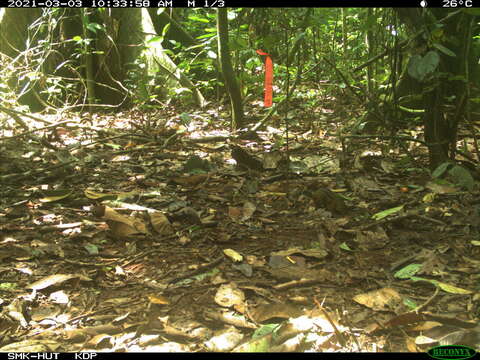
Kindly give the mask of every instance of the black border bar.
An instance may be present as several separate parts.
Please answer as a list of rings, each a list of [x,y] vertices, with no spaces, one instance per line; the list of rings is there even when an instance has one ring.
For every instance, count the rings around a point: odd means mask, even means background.
[[[36,7],[43,8],[53,8],[66,7],[75,8],[86,7],[93,8],[97,7],[102,8],[149,8],[175,7],[190,8],[216,8],[220,7],[235,8],[241,7],[276,8],[303,8],[307,7],[328,8],[392,7],[409,7],[418,8],[422,7],[431,8],[444,8],[452,10],[480,6],[480,0],[367,0],[256,0],[1,0],[0,6],[4,7],[25,8],[32,8]]]

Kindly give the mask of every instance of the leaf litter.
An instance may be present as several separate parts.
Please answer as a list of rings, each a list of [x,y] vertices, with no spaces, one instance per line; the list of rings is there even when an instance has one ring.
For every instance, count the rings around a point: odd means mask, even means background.
[[[281,130],[273,128],[257,134],[261,140],[249,140],[216,131],[203,114],[195,114],[196,130],[178,131],[180,118],[158,122],[158,127],[146,129],[145,114],[140,118],[124,112],[122,122],[109,115],[95,117],[90,127],[77,118],[61,122],[63,141],[48,149],[5,142],[3,156],[10,159],[0,175],[3,186],[0,203],[1,315],[2,321],[0,351],[235,351],[416,351],[440,341],[478,346],[480,335],[473,320],[479,298],[475,290],[479,261],[478,210],[474,205],[479,191],[470,178],[464,181],[469,191],[425,176],[421,166],[412,174],[410,164],[377,151],[363,154],[352,139],[350,150],[341,149],[336,138],[328,136],[329,122],[315,139],[300,127],[288,153],[275,143]],[[422,324],[431,329],[428,339],[418,331]],[[456,169],[451,176],[464,179],[463,170]],[[170,116],[170,112],[155,112],[155,116]],[[458,320],[441,314],[456,314]],[[125,130],[118,124],[132,124]]]

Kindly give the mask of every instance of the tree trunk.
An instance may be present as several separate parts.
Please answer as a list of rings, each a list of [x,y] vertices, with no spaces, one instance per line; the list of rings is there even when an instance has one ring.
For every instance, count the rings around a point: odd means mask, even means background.
[[[231,102],[233,125],[237,128],[243,127],[244,123],[244,119],[243,108],[240,89],[233,70],[228,44],[228,29],[227,8],[217,8],[217,22],[218,44],[218,49],[221,67],[225,83]]]
[[[367,67],[366,77],[367,93],[367,97],[370,97],[374,93],[373,84],[373,65],[369,64]],[[370,26],[366,31],[365,38],[365,43],[367,50],[368,55],[368,59],[372,58],[373,54],[373,46],[372,46],[374,39],[374,35]],[[366,16],[367,17],[366,21],[368,24],[370,19],[373,15],[373,11],[372,8],[368,8]]]
[[[418,83],[422,89],[424,113],[424,126],[425,138],[429,152],[430,168],[434,169],[447,160],[454,157],[456,146],[456,135],[459,122],[464,118],[467,91],[466,74],[466,67],[473,60],[468,54],[473,53],[468,51],[472,43],[471,29],[468,24],[472,24],[472,17],[464,12],[448,17],[452,13],[443,9],[431,9],[426,13],[421,9],[409,9],[404,8],[396,10],[402,22],[408,26],[413,33],[417,33],[427,27],[432,27],[441,21],[443,25],[443,36],[439,39],[425,39],[421,35],[416,37],[417,49],[425,49],[417,54],[423,56],[429,49],[437,52],[440,58],[439,65],[435,71],[433,78]],[[447,55],[448,49],[455,54],[455,56]],[[441,49],[438,45],[448,48],[447,52]],[[430,47],[429,43],[437,44],[436,48]]]
[[[167,10],[163,11],[161,14],[157,15],[158,8],[149,8],[148,11],[156,32],[158,34],[162,34],[164,27],[168,24],[170,24],[170,27],[165,37],[179,42],[185,46],[190,46],[194,45],[198,43],[179,23],[170,16]],[[173,8],[168,10],[174,10]]]

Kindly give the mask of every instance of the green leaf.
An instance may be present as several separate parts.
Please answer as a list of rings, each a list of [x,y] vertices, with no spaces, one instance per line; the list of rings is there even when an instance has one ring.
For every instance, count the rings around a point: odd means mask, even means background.
[[[96,30],[103,30],[103,26],[97,23],[95,23],[91,22],[93,23],[88,23],[86,26],[87,29],[95,33],[98,31]]]
[[[411,57],[408,64],[408,74],[413,78],[420,81],[421,80],[421,76],[418,70],[420,61],[422,59],[420,55],[415,55]]]
[[[158,35],[151,37],[148,41],[147,39],[147,44],[154,43],[159,42],[157,43],[161,43],[163,41],[163,37]]]
[[[475,184],[475,182],[471,174],[467,169],[462,166],[458,165],[456,165],[449,170],[449,175],[451,175],[455,180],[457,184],[464,188],[465,188],[470,191],[472,190]]]
[[[405,304],[408,308],[413,309],[415,309],[417,307],[417,303],[414,301],[410,299],[406,298],[403,300],[404,306]]]
[[[340,249],[348,251],[353,251],[344,241],[343,243],[339,245]]]
[[[385,210],[372,215],[372,219],[376,220],[380,220],[392,214],[394,214],[402,210],[404,206],[404,203],[403,205]]]
[[[167,33],[170,27],[171,23],[169,23],[165,25],[162,32],[162,35],[164,38]]]
[[[424,57],[422,62],[424,70],[426,74],[433,72],[437,67],[439,63],[440,59],[440,58],[437,52],[433,51],[429,51]]]
[[[409,63],[408,68],[408,72],[410,76],[419,81],[423,81],[427,75],[433,73],[436,69],[439,63],[440,58],[437,52],[433,51],[429,51],[424,57],[417,55],[412,56]]]
[[[438,282],[438,287],[442,289],[443,291],[454,294],[465,295],[472,294],[472,291],[457,287],[446,283],[440,282]]]
[[[273,332],[279,325],[274,323],[272,324],[266,324],[261,326],[260,328],[256,329],[252,335],[252,339],[258,338],[266,335]]]
[[[434,178],[438,178],[444,174],[447,169],[451,164],[450,160],[441,164],[433,171],[432,176]]]
[[[201,17],[200,17],[196,15],[190,15],[189,14],[188,19],[193,21],[205,23],[209,23],[210,22],[209,19],[208,19]]]
[[[421,269],[423,265],[421,264],[409,264],[395,273],[394,276],[395,278],[404,279],[409,279],[414,275]]]
[[[92,244],[88,244],[84,246],[84,247],[90,255],[97,255],[99,254],[99,250],[97,246]]]
[[[202,40],[200,39],[208,38],[216,36],[216,34],[214,33],[210,33],[206,34],[196,37],[197,40]]]
[[[452,57],[456,57],[456,54],[449,49],[442,45],[438,43],[433,43],[433,47],[434,47],[446,55]]]
[[[183,113],[179,115],[181,122],[182,125],[187,126],[191,123],[192,119],[190,115],[186,113]]]
[[[0,283],[0,290],[5,291],[13,291],[19,286],[15,283],[9,282],[2,282],[4,283]]]

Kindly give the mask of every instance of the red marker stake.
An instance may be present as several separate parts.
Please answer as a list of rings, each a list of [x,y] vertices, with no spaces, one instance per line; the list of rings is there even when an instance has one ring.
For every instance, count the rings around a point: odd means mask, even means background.
[[[257,54],[261,55],[266,56],[265,61],[265,70],[264,93],[264,107],[271,107],[273,103],[273,63],[270,55],[262,50],[256,50]]]

